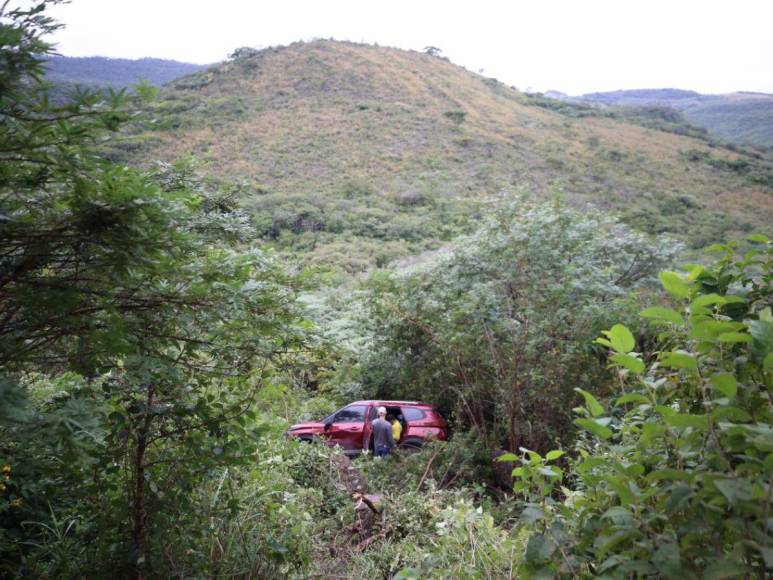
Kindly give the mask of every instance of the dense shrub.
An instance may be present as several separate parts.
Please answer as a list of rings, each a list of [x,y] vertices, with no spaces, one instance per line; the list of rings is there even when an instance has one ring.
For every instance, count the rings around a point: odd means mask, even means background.
[[[715,246],[723,256],[710,267],[688,266],[687,273],[661,272],[662,285],[680,306],[675,309],[654,306],[640,313],[663,331],[653,352],[636,353],[636,343],[628,328],[618,324],[596,341],[609,349],[610,362],[620,377],[621,392],[604,405],[584,391],[585,404],[575,422],[588,432],[567,475],[552,462],[563,454],[554,450],[545,457],[524,449],[521,464],[513,470],[517,489],[529,504],[521,518],[533,529],[523,566],[532,573],[618,577],[649,575],[679,578],[766,577],[773,568],[773,548],[769,532],[773,467],[771,444],[773,412],[770,397],[773,375],[773,268],[773,248],[764,236],[750,236],[758,246],[737,260],[737,245]],[[564,502],[553,499],[563,494]]]
[[[605,383],[605,371],[589,342],[612,314],[621,311],[628,292],[648,284],[656,268],[665,263],[676,250],[671,243],[656,244],[609,219],[595,214],[582,214],[556,205],[532,206],[510,201],[495,211],[479,232],[456,243],[453,252],[426,265],[395,274],[374,276],[367,299],[374,346],[363,362],[363,374],[380,397],[426,399],[439,403],[443,409],[456,414],[462,424],[477,429],[492,447],[516,449],[523,444],[541,448],[555,441],[569,440],[571,415],[567,403],[573,396],[572,387],[585,385],[592,390]]]

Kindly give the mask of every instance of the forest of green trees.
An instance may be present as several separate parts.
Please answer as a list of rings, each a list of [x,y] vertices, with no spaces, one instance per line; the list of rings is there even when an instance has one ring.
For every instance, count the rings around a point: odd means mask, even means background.
[[[773,571],[773,245],[763,233],[715,244],[697,256],[672,238],[648,236],[604,213],[505,193],[482,203],[475,222],[433,255],[399,268],[378,268],[348,283],[346,292],[333,295],[325,272],[292,267],[261,238],[262,225],[229,189],[201,176],[185,161],[134,168],[109,160],[104,147],[125,125],[139,122],[156,89],[141,83],[130,92],[81,89],[66,103],[50,101],[42,67],[52,48],[46,37],[57,27],[42,5],[0,11],[0,576],[11,578],[765,578]],[[378,461],[368,456],[347,460],[336,447],[298,442],[284,435],[289,424],[323,415],[354,399],[422,400],[435,404],[451,422],[452,439]],[[363,517],[348,481],[379,497],[376,512]]]

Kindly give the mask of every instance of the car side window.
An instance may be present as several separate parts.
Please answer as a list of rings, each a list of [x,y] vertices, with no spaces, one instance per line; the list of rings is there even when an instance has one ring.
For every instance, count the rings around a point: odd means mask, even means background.
[[[375,406],[371,408],[369,415],[369,421],[373,421],[377,418],[377,414],[378,408]]]
[[[412,407],[405,407],[401,410],[406,421],[415,421],[423,419],[427,416],[425,414],[422,410]]]
[[[337,412],[334,417],[334,423],[340,423],[361,422],[364,420],[367,407],[363,405],[351,405]]]

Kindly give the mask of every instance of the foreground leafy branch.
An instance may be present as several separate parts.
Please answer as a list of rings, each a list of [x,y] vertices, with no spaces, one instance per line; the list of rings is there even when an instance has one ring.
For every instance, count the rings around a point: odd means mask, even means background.
[[[710,266],[688,265],[685,274],[664,271],[659,278],[679,308],[661,306],[645,309],[641,315],[659,328],[660,351],[636,353],[636,340],[625,326],[615,325],[596,341],[609,349],[611,366],[617,370],[625,393],[604,405],[588,392],[581,392],[586,402],[575,422],[588,433],[566,475],[556,467],[544,467],[542,458],[528,451],[514,472],[516,487],[529,502],[521,517],[533,528],[524,569],[574,575],[581,570],[608,577],[657,574],[675,578],[765,577],[773,567],[773,545],[770,528],[773,482],[773,406],[770,399],[773,386],[773,285],[773,249],[765,236],[750,236],[755,248],[736,259],[737,243],[712,247],[722,256]]]

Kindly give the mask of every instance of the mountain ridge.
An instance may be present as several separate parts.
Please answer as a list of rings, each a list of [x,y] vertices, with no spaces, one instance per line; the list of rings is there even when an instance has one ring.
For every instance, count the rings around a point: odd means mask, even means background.
[[[641,89],[594,92],[576,96],[571,96],[555,91],[548,91],[545,95],[554,98],[571,102],[612,107],[639,106],[663,106],[672,108],[682,113],[688,121],[713,133],[722,138],[732,142],[741,144],[746,143],[762,147],[773,148],[773,94],[751,91],[739,91],[721,94],[705,94],[683,89],[664,88],[662,89]]]
[[[152,57],[136,59],[116,58],[99,56],[83,57],[73,57],[61,55],[54,55],[46,58],[46,79],[53,83],[64,83],[95,88],[123,88],[136,83],[142,78],[152,85],[160,86],[170,81],[206,68],[212,65],[202,65]]]

